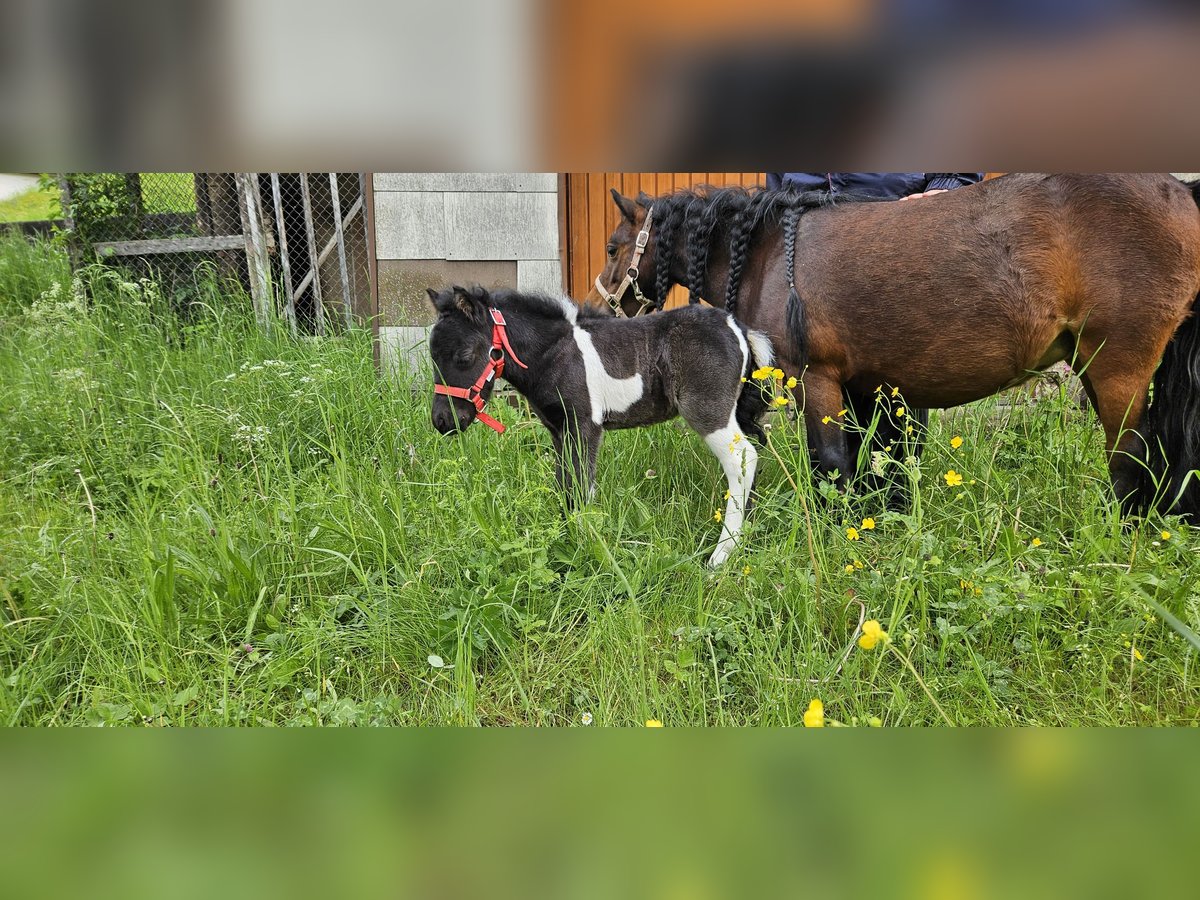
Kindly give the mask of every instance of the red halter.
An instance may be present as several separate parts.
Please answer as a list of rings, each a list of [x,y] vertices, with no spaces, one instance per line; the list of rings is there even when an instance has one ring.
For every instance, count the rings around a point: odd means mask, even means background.
[[[466,400],[474,405],[478,419],[498,433],[502,433],[506,430],[504,425],[482,411],[486,402],[481,390],[495,377],[503,374],[506,353],[518,365],[523,368],[528,368],[517,356],[508,340],[505,329],[506,323],[501,312],[494,308],[489,308],[493,324],[492,342],[488,362],[483,371],[472,386],[468,388],[461,388],[437,383],[433,386],[435,394],[441,394]]]

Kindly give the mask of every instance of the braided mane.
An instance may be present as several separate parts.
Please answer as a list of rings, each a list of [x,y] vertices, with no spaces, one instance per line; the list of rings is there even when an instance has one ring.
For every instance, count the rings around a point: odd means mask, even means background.
[[[822,191],[767,190],[760,188],[726,187],[718,188],[705,185],[653,198],[655,224],[658,231],[656,276],[655,292],[658,308],[662,306],[670,286],[670,274],[676,253],[676,237],[681,227],[687,236],[682,249],[684,283],[695,301],[699,298],[707,272],[711,250],[717,238],[723,235],[728,243],[730,258],[725,310],[735,315],[742,273],[754,237],[776,228],[782,220],[790,234],[789,261],[794,264],[794,244],[796,223],[804,211],[833,204],[829,194]],[[789,267],[789,283],[794,279]]]

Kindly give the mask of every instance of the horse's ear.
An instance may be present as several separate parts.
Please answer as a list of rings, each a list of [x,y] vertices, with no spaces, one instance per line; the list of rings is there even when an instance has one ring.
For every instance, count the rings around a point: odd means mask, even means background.
[[[624,196],[614,188],[610,189],[614,201],[625,219],[632,223],[635,221],[636,209],[636,205],[634,201]]]
[[[653,204],[654,198],[643,190],[640,190],[637,199],[637,203],[642,206],[648,208]]]
[[[457,285],[452,288],[455,307],[469,319],[474,320],[477,318],[477,298],[476,294],[478,289],[470,290]]]

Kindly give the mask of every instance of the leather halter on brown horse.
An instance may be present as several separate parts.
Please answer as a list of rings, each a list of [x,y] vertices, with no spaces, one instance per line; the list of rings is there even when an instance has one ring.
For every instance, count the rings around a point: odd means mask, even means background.
[[[627,317],[622,305],[622,299],[627,290],[631,290],[641,306],[631,315],[636,316],[644,313],[653,306],[653,302],[646,298],[641,290],[638,282],[640,262],[649,240],[653,214],[652,205],[647,211],[642,228],[636,238],[633,254],[624,278],[614,292],[610,293],[605,289],[599,275],[595,279],[594,285],[596,290],[618,317]]]

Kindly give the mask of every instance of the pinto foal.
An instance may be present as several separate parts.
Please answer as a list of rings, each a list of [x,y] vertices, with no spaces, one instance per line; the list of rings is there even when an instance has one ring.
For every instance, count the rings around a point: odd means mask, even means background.
[[[482,411],[500,375],[527,399],[535,413],[550,432],[558,456],[557,479],[570,504],[593,492],[596,457],[605,430],[647,426],[681,416],[720,461],[730,487],[721,538],[708,563],[714,568],[724,562],[735,545],[742,526],[757,465],[757,452],[748,437],[763,438],[757,420],[767,406],[759,386],[748,379],[752,369],[772,364],[771,342],[763,335],[746,329],[724,311],[696,305],[654,316],[621,320],[568,299],[505,290],[489,293],[482,288],[428,290],[438,318],[428,340],[435,374],[432,422],[442,435],[463,430],[477,417],[500,433],[505,427]]]

